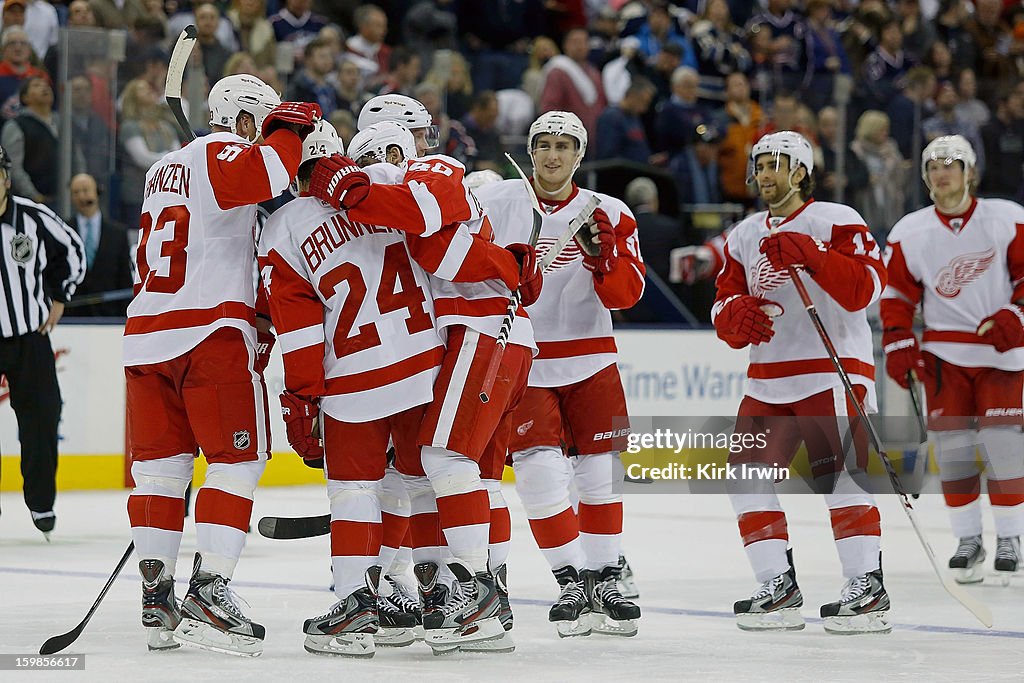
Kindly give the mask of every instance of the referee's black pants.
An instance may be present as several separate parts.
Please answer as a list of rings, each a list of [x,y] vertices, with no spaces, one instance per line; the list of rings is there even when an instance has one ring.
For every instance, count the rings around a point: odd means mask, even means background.
[[[62,404],[50,338],[37,332],[28,334],[9,338],[0,338],[0,373],[6,376],[9,388],[11,404],[16,416],[21,446],[21,471],[24,481],[24,499],[30,511],[45,512],[53,509],[56,493],[56,472],[58,460],[58,426]]]

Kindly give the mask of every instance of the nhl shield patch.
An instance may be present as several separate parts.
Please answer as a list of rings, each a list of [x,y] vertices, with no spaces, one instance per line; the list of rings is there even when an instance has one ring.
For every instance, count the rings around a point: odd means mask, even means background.
[[[16,263],[23,264],[27,263],[32,259],[33,247],[31,239],[25,235],[15,235],[11,241],[11,254],[13,259]]]
[[[238,450],[245,450],[249,447],[251,442],[249,430],[240,430],[233,433],[233,445]]]

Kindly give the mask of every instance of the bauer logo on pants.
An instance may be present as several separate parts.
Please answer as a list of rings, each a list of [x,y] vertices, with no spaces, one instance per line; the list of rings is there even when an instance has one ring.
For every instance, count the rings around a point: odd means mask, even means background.
[[[248,430],[242,430],[234,432],[233,436],[233,445],[238,450],[246,450],[250,445],[250,434]]]

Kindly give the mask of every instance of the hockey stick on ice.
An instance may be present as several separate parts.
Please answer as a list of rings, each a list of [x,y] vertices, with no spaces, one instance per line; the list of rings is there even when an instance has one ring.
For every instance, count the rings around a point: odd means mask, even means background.
[[[817,332],[842,383],[849,400],[853,405],[859,419],[866,427],[871,444],[878,454],[890,478],[892,485],[936,575],[949,595],[955,599],[976,617],[986,627],[991,628],[994,622],[989,607],[969,594],[942,570],[917,518],[910,500],[887,454],[883,449],[878,434],[855,393],[850,378],[842,366],[837,352],[831,339],[822,322],[814,304],[796,268],[790,266],[788,271],[814,327]]]
[[[183,112],[181,101],[181,94],[184,75],[190,55],[197,40],[197,34],[195,26],[190,24],[183,29],[176,42],[168,64],[165,86],[165,98],[179,126],[189,140],[195,140],[196,136]]]
[[[913,371],[907,371],[908,387],[918,424],[919,432],[919,438],[914,465],[914,481],[921,481],[924,474],[929,453],[929,441],[925,414],[922,408],[922,385],[916,378]],[[913,498],[918,499],[919,494],[914,494]]]
[[[81,622],[69,632],[49,638],[41,647],[39,651],[39,655],[50,655],[62,651],[78,639],[103,600],[115,580],[122,570],[134,550],[134,542],[131,542],[93,604]]]

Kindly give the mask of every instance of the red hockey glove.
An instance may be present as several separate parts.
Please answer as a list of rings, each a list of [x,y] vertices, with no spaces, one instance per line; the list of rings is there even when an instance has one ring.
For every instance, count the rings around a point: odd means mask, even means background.
[[[269,330],[265,331],[257,329],[257,338],[256,349],[255,368],[261,375],[265,372],[270,360],[272,350],[276,342],[276,337]]]
[[[772,319],[784,313],[782,307],[775,302],[763,298],[746,295],[735,295],[726,300],[721,310],[716,317],[714,323],[718,336],[732,347],[738,349],[750,344],[756,345],[770,341],[774,335]]]
[[[338,210],[352,208],[360,203],[369,194],[370,177],[350,158],[337,154],[328,157],[320,158],[314,167],[310,183],[310,193]]]
[[[801,233],[784,231],[775,233],[763,239],[760,246],[760,252],[765,255],[773,268],[778,271],[783,271],[790,267],[801,266],[805,268],[813,274],[823,266],[827,253],[827,247],[819,240]]]
[[[698,281],[712,278],[717,274],[714,268],[715,258],[713,250],[709,247],[701,245],[675,248],[669,252],[670,269],[669,276],[669,283],[680,283],[688,285],[693,285]]]
[[[273,132],[282,127],[288,127],[295,131],[303,140],[313,130],[314,124],[323,116],[319,104],[306,102],[283,102],[273,109],[264,120],[261,132],[264,139],[268,138]]]
[[[913,372],[919,381],[924,377],[925,365],[916,337],[911,330],[903,328],[890,328],[883,333],[882,343],[886,359],[886,371],[890,378],[903,388],[908,390],[909,384],[907,376],[909,372]]]
[[[319,435],[319,408],[317,402],[287,391],[280,395],[283,419],[286,425],[287,439],[294,450],[305,460],[315,460],[324,456],[324,450]]]
[[[1003,307],[993,314],[982,321],[977,330],[977,334],[987,342],[993,345],[998,352],[1004,353],[1014,348],[1024,345],[1024,310],[1019,306],[1011,304]]]
[[[586,230],[579,231],[574,236],[584,253],[583,262],[584,267],[596,275],[603,275],[611,272],[615,267],[618,257],[615,232],[608,216],[602,209],[595,209],[590,226],[590,236],[589,245],[581,241],[586,239]],[[597,255],[590,255],[596,246],[598,250]]]
[[[539,267],[535,249],[531,245],[520,243],[513,243],[505,248],[516,257],[520,271],[518,288],[521,296],[521,302],[523,306],[529,306],[536,302],[541,293],[543,282],[543,277]]]

